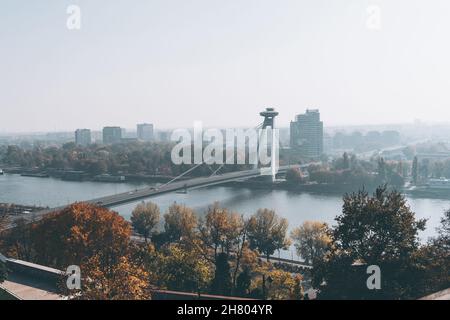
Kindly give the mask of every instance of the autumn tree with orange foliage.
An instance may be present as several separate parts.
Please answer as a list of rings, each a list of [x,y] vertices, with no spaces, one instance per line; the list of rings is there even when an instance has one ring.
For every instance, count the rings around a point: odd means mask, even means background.
[[[96,255],[90,258],[86,264],[81,267],[83,279],[81,290],[73,292],[66,293],[79,300],[143,300],[150,299],[150,290],[148,281],[149,275],[142,267],[138,265],[128,256],[124,256],[120,257],[118,263],[110,266],[106,269],[101,269],[100,255]]]
[[[104,208],[84,203],[75,203],[60,211],[48,214],[41,220],[31,225],[31,237],[33,246],[34,262],[64,270],[71,265],[77,265],[81,268],[82,286],[80,291],[75,293],[70,292],[71,296],[80,299],[144,299],[150,297],[146,272],[130,258],[130,238],[132,231],[130,224],[117,213]]]
[[[293,274],[289,272],[274,268],[270,262],[262,262],[260,266],[257,269],[258,277],[256,277],[252,284],[253,292],[260,296],[260,298],[271,300],[299,300],[303,299],[304,295],[302,283],[303,277],[299,274]]]
[[[167,212],[164,216],[165,222],[164,227],[164,231],[167,242],[173,243],[178,242],[188,242],[195,238],[195,230],[198,224],[196,215],[192,209],[185,206],[174,203],[169,207]]]
[[[77,203],[67,207],[61,211],[49,214],[42,220],[34,224],[32,234],[33,241],[36,252],[36,261],[42,264],[64,269],[69,265],[84,265],[91,257],[98,256],[100,267],[106,269],[118,263],[120,258],[128,254],[131,232],[131,225],[117,213],[107,209],[83,203]]]
[[[225,208],[221,208],[218,203],[213,203],[215,204],[209,207],[205,219],[201,219],[199,228],[200,232],[200,236],[205,246],[211,248],[214,252],[214,259],[216,260],[219,249],[229,257],[230,251],[239,249],[236,247],[240,242],[240,237],[242,233],[242,230],[245,226],[245,222],[243,217],[236,213],[232,212]]]

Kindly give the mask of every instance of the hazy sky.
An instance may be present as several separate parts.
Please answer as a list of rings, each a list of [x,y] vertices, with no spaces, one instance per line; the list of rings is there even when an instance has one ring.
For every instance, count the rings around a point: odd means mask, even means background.
[[[230,0],[39,0],[0,0],[0,132],[72,130],[79,127],[98,129],[105,125],[119,125],[131,129],[137,122],[153,122],[157,128],[191,127],[194,120],[202,120],[205,126],[230,127],[256,125],[259,121],[258,112],[266,106],[276,107],[280,113],[279,124],[284,125],[308,107],[320,109],[325,125],[366,124],[409,122],[417,118],[427,121],[450,121],[450,0]],[[73,3],[81,8],[81,30],[67,30],[67,7]],[[378,5],[381,9],[381,30],[373,30],[366,27],[369,5]]]

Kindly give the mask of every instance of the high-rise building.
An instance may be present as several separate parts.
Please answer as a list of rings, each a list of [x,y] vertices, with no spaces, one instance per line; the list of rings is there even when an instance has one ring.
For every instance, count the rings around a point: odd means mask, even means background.
[[[103,143],[106,144],[111,144],[120,142],[122,138],[122,129],[119,127],[104,127],[103,130]]]
[[[91,131],[88,129],[77,129],[75,132],[75,141],[76,145],[83,146],[88,146],[90,143],[91,145]]]
[[[154,136],[153,131],[153,124],[150,124],[144,123],[142,124],[138,124],[137,127],[137,137],[139,140],[146,141],[152,141]]]
[[[307,109],[305,114],[296,115],[295,121],[292,121],[290,125],[290,144],[292,148],[298,151],[307,158],[319,158],[323,152],[323,123],[320,119],[320,112],[316,109]]]

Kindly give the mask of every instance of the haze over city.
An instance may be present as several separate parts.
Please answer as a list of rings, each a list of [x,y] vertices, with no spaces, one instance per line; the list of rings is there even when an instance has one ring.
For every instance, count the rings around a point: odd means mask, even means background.
[[[303,314],[310,300],[441,300],[450,300],[450,47],[448,43],[450,2],[446,0],[226,0],[69,0],[49,1],[1,0],[0,7],[0,308],[4,312],[3,301],[28,300],[72,301],[77,300],[146,300],[145,310],[160,311],[170,318],[281,318],[282,312]],[[327,309],[336,317],[336,308],[322,308],[316,304],[310,306],[321,317]],[[365,317],[351,308],[341,308],[344,313]],[[14,302],[14,316],[21,310]],[[47,309],[45,315],[62,313]],[[278,306],[278,300],[290,301]]]
[[[448,1],[386,1],[309,1],[287,0],[275,3],[271,1],[132,1],[38,1],[32,2],[3,0],[0,15],[0,72],[2,132],[67,131],[82,127],[100,129],[106,125],[118,125],[130,129],[143,120],[154,122],[158,128],[191,127],[194,120],[201,120],[207,126],[223,127],[257,125],[256,115],[263,107],[275,107],[280,113],[278,125],[285,126],[306,108],[320,108],[326,126],[358,124],[404,123],[419,119],[426,121],[444,121],[450,117],[449,77],[450,65],[448,58],[450,49],[445,34],[450,28]],[[72,3],[81,8],[81,30],[68,30],[66,9]],[[380,25],[376,30],[367,27],[368,14],[367,9],[371,4],[381,8]]]

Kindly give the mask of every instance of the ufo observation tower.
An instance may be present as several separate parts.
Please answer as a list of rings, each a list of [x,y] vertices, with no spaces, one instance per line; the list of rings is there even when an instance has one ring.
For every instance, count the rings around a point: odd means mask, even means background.
[[[270,128],[271,135],[270,144],[271,144],[270,149],[271,157],[270,168],[266,168],[261,168],[261,174],[270,174],[272,178],[272,182],[275,182],[279,164],[278,161],[278,155],[279,149],[278,136],[275,129],[275,117],[280,114],[273,108],[266,108],[265,111],[260,112],[260,114],[264,119],[262,126],[263,131],[268,129],[266,128]],[[261,135],[262,136],[267,139],[267,135]],[[259,155],[259,145],[258,147],[258,157]],[[267,173],[267,169],[271,170]],[[268,143],[265,140],[264,143]]]

